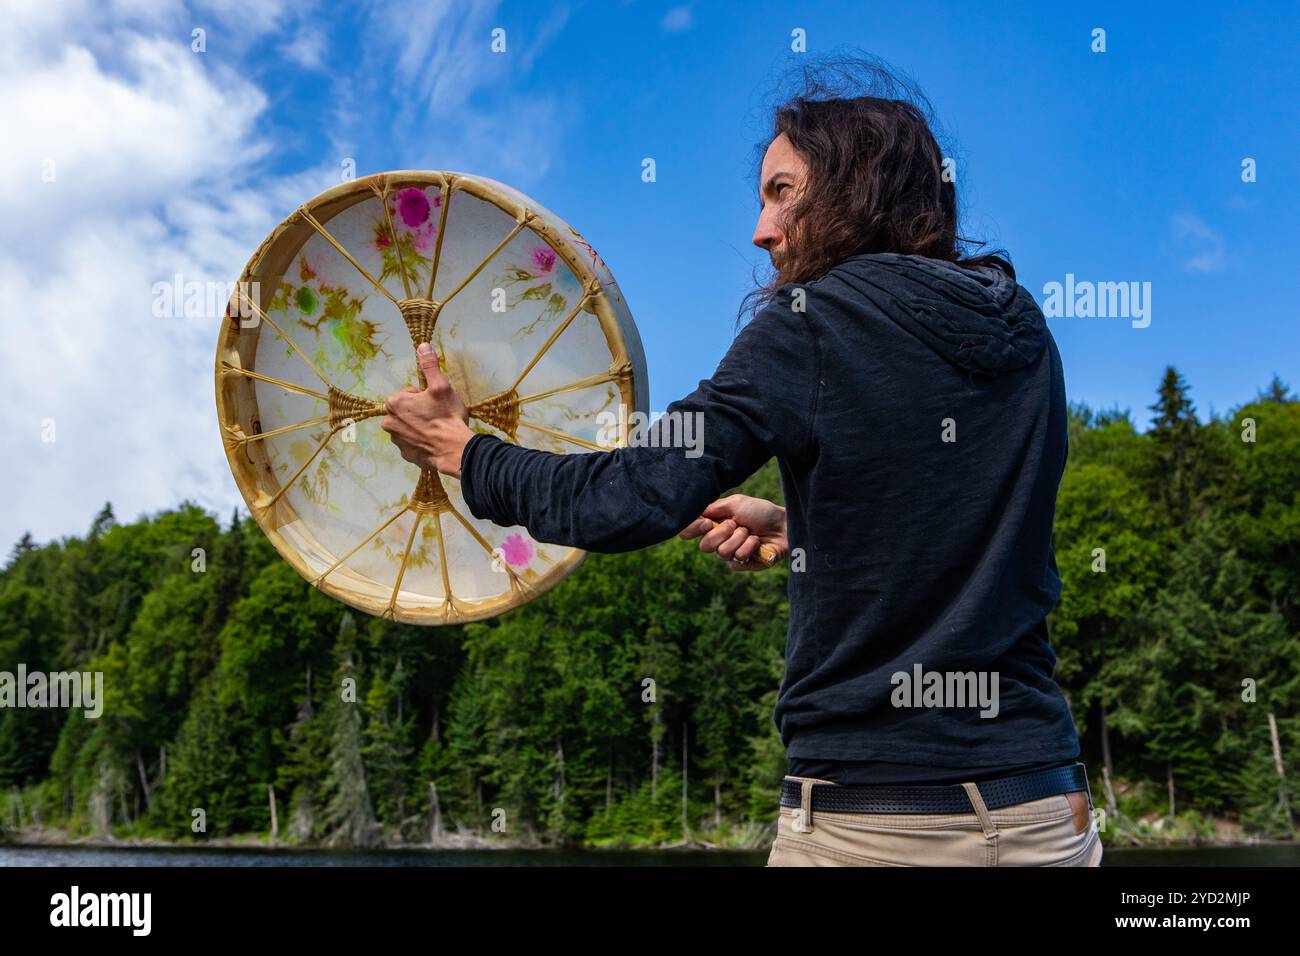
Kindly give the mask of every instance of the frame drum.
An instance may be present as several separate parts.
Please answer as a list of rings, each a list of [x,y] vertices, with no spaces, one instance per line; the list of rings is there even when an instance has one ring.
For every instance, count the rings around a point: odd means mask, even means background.
[[[445,375],[469,408],[471,428],[528,447],[559,453],[600,451],[627,445],[631,412],[648,410],[648,380],[641,343],[626,302],[602,260],[574,229],[533,201],[501,183],[465,173],[402,171],[375,175],[333,187],[298,209],[273,231],[249,261],[231,299],[219,338],[215,367],[218,416],[232,472],[252,515],[284,558],[305,578],[327,594],[368,613],[413,624],[459,623],[493,617],[548,590],[583,562],[585,551],[536,541],[521,527],[503,528],[470,515],[457,480],[407,463],[379,425],[386,396],[408,385],[424,387],[413,349],[421,340],[433,343]]]

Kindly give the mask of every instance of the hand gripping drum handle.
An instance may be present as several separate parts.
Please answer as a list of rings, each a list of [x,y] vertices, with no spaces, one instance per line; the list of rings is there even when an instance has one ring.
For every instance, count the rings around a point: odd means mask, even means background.
[[[778,549],[770,544],[762,543],[758,550],[758,555],[760,562],[764,567],[769,568],[775,565],[778,561],[780,557]],[[718,523],[710,521],[709,531]]]

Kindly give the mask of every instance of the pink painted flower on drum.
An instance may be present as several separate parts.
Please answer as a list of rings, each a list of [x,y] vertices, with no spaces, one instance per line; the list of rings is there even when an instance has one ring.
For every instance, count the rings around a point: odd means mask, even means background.
[[[529,538],[517,533],[506,537],[502,545],[502,554],[508,564],[515,567],[527,565],[532,559],[534,552],[534,544]]]
[[[401,219],[406,226],[413,228],[420,226],[428,220],[430,211],[430,202],[422,189],[412,187],[398,191],[396,195],[396,204]]]
[[[409,187],[395,191],[389,198],[392,228],[397,234],[395,244],[403,249],[401,255],[406,256],[414,252],[426,257],[431,252],[438,227],[438,216],[434,213],[442,207],[442,194],[436,191],[432,192],[418,187]],[[375,223],[375,243],[382,255],[394,243],[389,235],[387,222],[382,219]]]
[[[540,277],[551,273],[557,260],[557,254],[551,247],[543,245],[533,250],[531,257],[534,275]]]

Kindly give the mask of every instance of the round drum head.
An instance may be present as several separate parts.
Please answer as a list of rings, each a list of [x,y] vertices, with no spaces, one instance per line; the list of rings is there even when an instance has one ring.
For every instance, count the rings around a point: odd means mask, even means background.
[[[559,453],[598,451],[627,445],[630,414],[648,410],[648,384],[641,344],[628,308],[603,262],[575,230],[528,198],[497,182],[462,173],[403,171],[374,175],[332,188],[296,211],[270,234],[248,264],[230,302],[216,352],[216,398],[228,460],[251,513],[285,559],[314,586],[360,610],[411,624],[457,623],[495,616],[551,588],[583,561],[585,551],[534,541],[523,527],[503,528],[471,516],[457,480],[407,464],[380,425],[386,396],[406,386],[424,387],[413,349],[420,340],[432,342],[446,376],[469,408],[471,428],[528,447]]]

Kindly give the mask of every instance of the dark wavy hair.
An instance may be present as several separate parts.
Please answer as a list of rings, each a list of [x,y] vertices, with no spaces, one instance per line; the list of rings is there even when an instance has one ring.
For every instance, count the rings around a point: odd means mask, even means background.
[[[799,92],[784,97],[772,111],[770,131],[758,145],[754,178],[770,143],[783,133],[809,166],[804,190],[792,203],[783,222],[784,249],[767,281],[755,276],[757,287],[743,299],[738,319],[770,302],[781,285],[815,281],[850,256],[867,253],[911,254],[969,265],[998,267],[1014,279],[1015,272],[1004,250],[975,255],[968,254],[984,245],[958,236],[959,211],[953,176],[945,175],[944,154],[936,137],[933,110],[921,90],[877,58],[861,54],[835,53],[788,71],[778,86],[778,97],[795,80]]]

